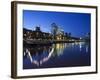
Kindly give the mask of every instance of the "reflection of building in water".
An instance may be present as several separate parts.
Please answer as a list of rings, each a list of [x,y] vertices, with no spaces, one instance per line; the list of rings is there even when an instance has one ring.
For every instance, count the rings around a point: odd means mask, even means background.
[[[88,53],[88,45],[86,45],[86,53]]]
[[[34,46],[34,49],[33,47],[27,48],[25,48],[23,54],[24,52],[24,56],[28,55],[28,57],[27,57],[30,61],[31,63],[37,65],[35,66],[40,66],[44,63],[48,61],[51,57],[55,57],[54,58],[58,56],[63,55],[64,52],[63,51],[68,47],[72,45],[70,44],[69,46],[69,43],[59,43],[57,44],[50,45],[46,46],[48,45],[44,46]]]
[[[27,48],[25,48],[23,53],[25,57],[26,55],[29,57],[27,57],[30,61],[31,63],[36,65],[39,66],[46,62],[47,61],[52,57],[50,56],[56,57],[62,55],[65,48],[69,47],[68,43],[57,43],[59,44],[55,44],[46,46],[34,46],[34,49],[33,47]]]
[[[80,51],[82,50],[82,43],[79,43]]]
[[[53,56],[56,56],[54,57],[62,55],[64,52],[63,52],[66,48],[70,46],[68,43],[56,43],[58,44],[53,44],[54,50],[54,52]]]
[[[38,47],[30,48],[25,48],[24,51],[24,55],[22,56],[26,57],[24,56],[28,56],[27,59],[28,57],[31,63],[37,65],[35,66],[40,66],[41,65],[45,62],[49,60],[49,59],[52,55],[54,50],[54,48],[50,46],[36,46]]]
[[[82,45],[83,47],[84,42],[75,42],[75,44],[79,46],[80,52],[82,49]]]
[[[57,55],[60,56],[62,53],[63,55],[64,48],[64,44],[55,44],[55,47]]]
[[[88,51],[88,46],[89,48],[88,44],[90,43],[82,42],[75,42],[75,44],[79,46],[80,51],[84,50],[81,48],[85,48],[86,54]]]

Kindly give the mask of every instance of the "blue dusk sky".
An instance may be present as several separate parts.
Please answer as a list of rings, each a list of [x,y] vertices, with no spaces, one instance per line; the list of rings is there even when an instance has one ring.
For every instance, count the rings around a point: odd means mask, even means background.
[[[90,32],[91,24],[91,14],[85,13],[78,13],[62,12],[57,12],[45,11],[41,11],[27,10],[23,10],[23,27],[31,30],[34,30],[36,26],[40,26],[41,30],[41,31],[46,32],[50,32],[51,30],[51,25],[52,23],[56,23],[60,28],[64,30],[64,32],[68,32],[69,34],[69,31],[72,35],[72,36],[76,37],[80,37],[85,36],[86,33]]]

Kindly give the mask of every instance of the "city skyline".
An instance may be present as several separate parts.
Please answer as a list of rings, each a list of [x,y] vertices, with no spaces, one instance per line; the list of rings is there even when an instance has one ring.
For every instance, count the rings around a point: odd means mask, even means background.
[[[84,36],[86,33],[90,33],[91,21],[90,22],[91,18],[91,15],[87,13],[77,13],[63,12],[59,12],[43,11],[39,11],[27,10],[23,10],[23,24],[24,28],[26,28],[32,30],[37,26],[40,26],[41,30],[41,31],[46,32],[50,32],[51,30],[51,25],[52,23],[56,23],[57,25],[58,26],[64,30],[64,32],[67,32],[73,34],[71,35],[76,37],[80,37]]]

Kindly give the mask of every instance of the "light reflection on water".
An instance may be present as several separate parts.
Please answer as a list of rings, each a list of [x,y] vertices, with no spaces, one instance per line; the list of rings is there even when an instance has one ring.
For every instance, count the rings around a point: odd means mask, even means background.
[[[89,43],[81,42],[76,42],[74,43],[60,43],[49,45],[45,45],[39,46],[41,45],[37,45],[30,47],[24,47],[23,62],[23,69],[27,69],[42,68],[58,67],[63,67],[78,66],[89,66],[90,64],[90,47]]]

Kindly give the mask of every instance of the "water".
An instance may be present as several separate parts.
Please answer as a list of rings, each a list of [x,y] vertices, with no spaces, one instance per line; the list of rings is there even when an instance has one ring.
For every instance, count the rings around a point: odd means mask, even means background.
[[[69,67],[84,66],[90,66],[91,59],[90,55],[91,56],[90,48],[90,44],[85,42],[76,42],[74,43],[60,43],[49,45],[35,45],[30,47],[28,46],[29,47],[24,47],[23,56],[23,69],[29,69],[44,68],[50,68],[65,67]]]

